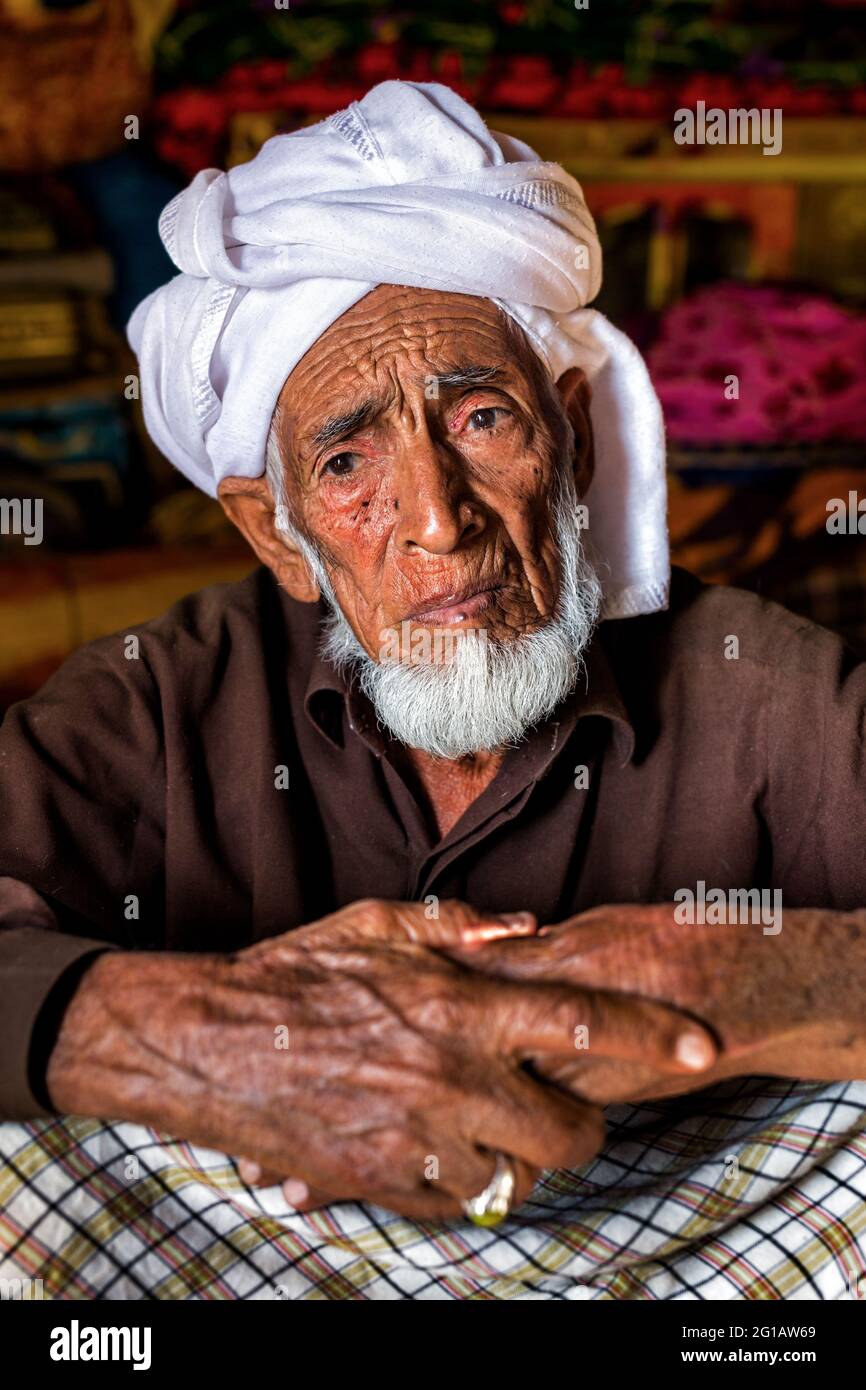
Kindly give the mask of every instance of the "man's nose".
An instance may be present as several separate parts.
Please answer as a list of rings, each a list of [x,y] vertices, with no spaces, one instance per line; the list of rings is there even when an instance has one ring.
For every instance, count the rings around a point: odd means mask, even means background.
[[[423,550],[435,554],[447,554],[482,531],[485,524],[483,507],[471,494],[462,460],[428,435],[415,438],[403,453],[394,476],[395,542],[401,551]]]

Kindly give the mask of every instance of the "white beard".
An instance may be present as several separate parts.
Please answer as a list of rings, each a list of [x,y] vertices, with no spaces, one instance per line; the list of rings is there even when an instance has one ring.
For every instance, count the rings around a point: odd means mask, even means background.
[[[457,633],[448,662],[377,662],[364,650],[339,606],[320,558],[305,541],[302,548],[330,608],[322,654],[348,678],[352,676],[371,703],[381,724],[401,743],[442,759],[454,760],[467,755],[515,745],[573,691],[583,670],[583,654],[595,627],[601,600],[600,582],[582,547],[576,489],[569,469],[561,471],[553,501],[553,524],[560,557],[560,591],[555,615],[541,631],[506,641],[473,638],[470,630]]]

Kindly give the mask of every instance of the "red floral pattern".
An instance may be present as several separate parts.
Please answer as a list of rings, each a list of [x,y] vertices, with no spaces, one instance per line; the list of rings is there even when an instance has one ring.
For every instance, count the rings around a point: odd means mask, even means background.
[[[700,291],[672,307],[663,318],[661,334],[648,356],[649,369],[663,406],[669,437],[681,445],[789,445],[866,440],[866,414],[862,373],[866,355],[866,315],[849,312],[821,296],[798,291],[757,286],[719,285]],[[725,385],[735,376],[737,396]]]

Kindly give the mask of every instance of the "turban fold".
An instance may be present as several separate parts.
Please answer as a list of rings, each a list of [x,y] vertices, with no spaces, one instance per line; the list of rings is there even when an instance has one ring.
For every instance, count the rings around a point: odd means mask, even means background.
[[[205,169],[163,210],[160,235],[180,273],[138,305],[128,324],[129,341],[139,357],[144,421],[157,446],[192,482],[213,496],[223,477],[262,475],[271,417],[286,377],[328,326],[381,282],[489,297],[520,324],[555,380],[570,366],[582,366],[591,381],[596,467],[586,498],[592,547],[604,592],[604,617],[626,616],[665,607],[669,582],[663,425],[659,405],[641,357],[631,341],[598,312],[584,307],[601,288],[601,250],[580,185],[558,165],[541,161],[525,143],[488,129],[467,102],[443,85],[386,81],[345,110],[313,126],[268,140],[254,159],[227,172]]]

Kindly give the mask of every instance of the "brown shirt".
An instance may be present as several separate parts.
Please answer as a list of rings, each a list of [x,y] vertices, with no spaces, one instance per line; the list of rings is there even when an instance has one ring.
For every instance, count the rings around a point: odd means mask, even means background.
[[[311,921],[358,898],[459,897],[494,912],[530,908],[546,924],[605,901],[669,901],[679,888],[781,888],[785,906],[866,906],[866,670],[835,636],[743,591],[705,587],[679,571],[668,613],[602,624],[588,652],[586,677],[573,697],[506,757],[497,777],[440,842],[389,757],[369,707],[316,653],[320,610],[286,598],[265,569],[241,582],[196,593],[153,622],[84,647],[33,698],[10,709],[0,732],[0,873],[36,889],[7,883],[0,926],[0,1117],[46,1114],[43,1070],[58,1009],[93,952],[108,944],[140,950],[226,951]]]

